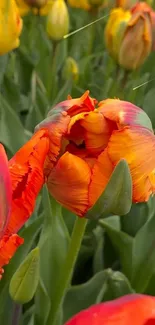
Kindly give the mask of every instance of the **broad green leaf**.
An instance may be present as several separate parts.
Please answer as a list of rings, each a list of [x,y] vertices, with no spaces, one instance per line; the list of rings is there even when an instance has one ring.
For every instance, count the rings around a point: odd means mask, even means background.
[[[104,292],[106,288],[106,281],[105,283],[106,278],[103,270],[95,275],[87,282],[81,285],[73,286],[69,289],[66,295],[64,302],[63,311],[64,309],[64,323],[71,317],[75,314],[79,312],[83,309],[87,308],[91,305],[94,304],[101,301],[104,295]],[[100,297],[100,301],[98,299],[98,297]]]
[[[54,199],[50,198],[46,187],[44,187],[43,194],[43,202],[45,217],[44,224],[41,235],[39,244],[40,250],[40,274],[42,286],[44,287],[44,291],[42,290],[38,290],[36,296],[35,314],[35,318],[37,318],[38,325],[44,325],[47,320],[49,309],[49,305],[50,303],[52,309],[52,302],[54,299],[55,293],[59,285],[60,278],[63,271],[63,267],[67,252],[68,248],[69,240],[69,235],[63,219],[61,215],[61,208]],[[49,296],[49,303],[45,299],[45,291],[48,298]],[[42,307],[44,310],[44,318],[43,320]]]
[[[10,283],[9,290],[11,296],[14,301],[18,303],[23,304],[29,302],[33,297],[36,291],[38,285],[39,277],[39,256],[40,258],[39,252],[39,248],[37,247],[31,251],[16,271],[13,276]]]
[[[117,165],[114,170],[106,187],[102,194],[93,207],[87,212],[86,217],[91,219],[97,219],[102,216],[103,217],[110,213],[113,214],[122,215],[126,214],[130,211],[132,202],[132,182],[130,172],[128,165],[124,159],[122,159]]]
[[[8,54],[4,55],[0,55],[0,87],[3,81],[4,76],[6,69],[8,61]]]
[[[0,142],[2,142],[9,150],[13,155],[27,140],[27,138],[24,132],[24,129],[17,114],[16,114],[12,108],[6,101],[2,95],[0,93]]]
[[[129,279],[131,278],[132,270],[132,256],[133,242],[133,238],[131,237],[127,234],[123,232],[118,227],[119,216],[114,216],[114,217],[110,217],[106,219],[102,220],[99,221],[100,225],[105,229],[113,244],[115,248],[119,254],[123,271],[123,272]]]
[[[112,300],[128,294],[134,293],[134,290],[133,290],[129,281],[125,276],[124,274],[118,271],[114,271],[110,269],[106,270],[105,269],[105,274],[107,285],[105,294],[104,299],[105,301],[110,300]]]
[[[129,213],[120,219],[121,220],[122,230],[130,235],[134,237],[136,234],[140,229],[146,222],[149,218],[151,218],[154,213],[154,211],[155,197],[151,197],[148,202],[143,203],[139,203],[133,204],[131,209]]]
[[[145,290],[151,278],[155,271],[155,237],[154,233],[155,225],[155,215],[153,215],[144,225],[139,231],[136,236],[134,240],[133,251],[132,274],[132,278],[131,283],[137,292],[145,292]]]

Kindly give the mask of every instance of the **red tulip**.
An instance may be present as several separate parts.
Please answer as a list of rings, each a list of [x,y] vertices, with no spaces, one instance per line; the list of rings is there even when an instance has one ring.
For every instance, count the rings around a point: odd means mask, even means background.
[[[135,294],[131,294],[117,299],[109,302],[103,303],[96,305],[94,305],[87,309],[82,311],[76,315],[64,325],[155,325],[155,297],[145,295]]]

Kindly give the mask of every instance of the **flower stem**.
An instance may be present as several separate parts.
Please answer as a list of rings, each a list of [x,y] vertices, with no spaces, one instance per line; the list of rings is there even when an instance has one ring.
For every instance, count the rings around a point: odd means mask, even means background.
[[[83,237],[87,223],[88,220],[85,218],[81,218],[77,217],[77,219],[75,223],[70,243],[69,248],[65,262],[65,264],[62,270],[62,275],[61,280],[57,289],[54,301],[52,302],[52,306],[50,314],[47,323],[47,325],[54,325],[57,318],[58,312],[60,307],[62,303],[67,289],[70,283],[74,268],[80,248]]]
[[[12,320],[12,325],[18,325],[19,324],[22,308],[22,306],[18,304],[15,303],[14,308]]]

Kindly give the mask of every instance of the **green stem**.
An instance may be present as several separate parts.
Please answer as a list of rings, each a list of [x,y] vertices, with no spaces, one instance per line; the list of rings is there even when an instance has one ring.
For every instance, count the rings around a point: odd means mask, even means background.
[[[52,307],[47,323],[47,325],[54,325],[57,318],[58,312],[61,305],[67,289],[70,283],[74,268],[80,248],[83,237],[87,223],[88,220],[85,218],[81,218],[77,217],[77,219],[75,223],[71,239],[67,256],[65,262],[65,264],[62,270],[62,275],[61,280],[57,289],[54,300],[52,303]]]

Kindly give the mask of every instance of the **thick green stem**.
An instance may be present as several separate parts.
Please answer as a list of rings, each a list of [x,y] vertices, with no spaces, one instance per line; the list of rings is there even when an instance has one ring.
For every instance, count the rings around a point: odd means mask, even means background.
[[[59,43],[60,42],[53,42],[52,58],[51,59],[49,69],[50,72],[48,78],[47,90],[47,94],[49,99],[53,99],[55,95],[56,86],[57,78],[57,74],[56,76],[57,72],[56,65],[57,55],[57,51]]]
[[[54,325],[57,318],[58,312],[61,305],[67,289],[70,283],[74,268],[80,248],[83,237],[87,223],[88,220],[85,218],[78,218],[77,216],[77,219],[75,223],[71,239],[67,256],[65,262],[65,264],[62,270],[62,275],[61,280],[57,289],[54,301],[52,302],[52,306],[50,314],[47,323],[47,325]]]

